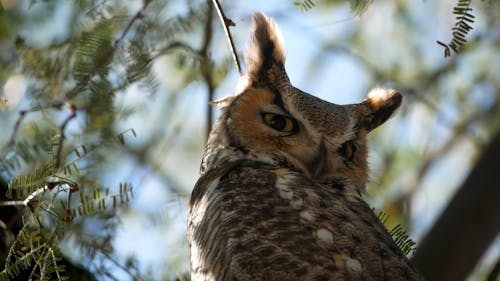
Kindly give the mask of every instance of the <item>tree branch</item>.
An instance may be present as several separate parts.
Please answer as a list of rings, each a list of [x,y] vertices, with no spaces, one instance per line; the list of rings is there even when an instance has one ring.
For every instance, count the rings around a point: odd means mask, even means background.
[[[198,53],[202,59],[200,67],[201,68],[201,72],[207,86],[207,95],[206,112],[207,116],[206,121],[206,134],[207,140],[209,135],[213,121],[213,116],[212,107],[210,103],[213,99],[215,91],[215,88],[212,70],[213,70],[213,63],[210,59],[208,55],[208,48],[211,42],[212,38],[212,26],[213,10],[213,6],[209,5],[208,4],[207,17],[204,29],[204,36],[203,40],[202,45]]]
[[[427,235],[419,244],[413,262],[427,280],[455,281],[464,280],[474,267],[482,254],[497,236],[500,229],[500,221],[497,217],[500,213],[500,205],[497,200],[500,196],[500,179],[498,172],[500,153],[500,131],[484,151],[481,157],[463,184]]]
[[[76,117],[76,108],[74,105],[70,105],[71,114],[67,117],[61,125],[59,129],[60,133],[60,136],[59,141],[57,147],[57,151],[54,157],[55,162],[54,165],[55,169],[59,169],[60,168],[61,156],[63,146],[65,137],[65,132],[64,134],[67,125],[72,119]]]
[[[143,17],[143,14],[147,7],[152,1],[153,0],[143,0],[143,5],[142,7],[134,16],[128,23],[124,30],[119,38],[114,41],[113,48],[116,48],[125,37],[128,33],[133,25],[136,21]]]
[[[239,60],[230,31],[229,30],[229,26],[233,26],[235,25],[233,21],[225,16],[225,15],[218,0],[212,0],[213,3],[216,9],[222,24],[224,26],[224,30],[229,44],[234,62],[237,68],[238,72],[240,76],[242,75],[242,71],[241,66]]]
[[[489,273],[487,278],[486,281],[496,281],[500,275],[500,257],[496,262],[493,268],[490,273]]]
[[[483,121],[488,118],[496,116],[500,107],[500,98],[491,106],[486,110],[479,111],[466,118],[454,126],[453,127],[451,136],[439,147],[430,152],[425,154],[426,156],[422,161],[415,177],[415,181],[411,185],[407,187],[406,192],[400,200],[405,200],[410,198],[417,190],[425,176],[436,161],[439,160],[451,150],[465,137],[472,137],[468,130],[470,126],[479,121]]]
[[[65,185],[69,187],[68,190],[70,193],[76,191],[77,187],[76,183],[73,182],[66,179],[61,178],[55,181],[47,181],[44,186],[39,188],[35,190],[30,194],[23,200],[15,200],[0,202],[0,207],[9,206],[30,206],[31,201],[36,197],[44,192],[48,190],[51,190],[56,187]]]
[[[24,119],[27,115],[29,113],[41,111],[45,109],[51,109],[49,108],[60,110],[62,107],[63,103],[59,101],[54,101],[51,105],[46,107],[42,106],[35,106],[29,109],[19,111],[19,114],[14,126],[8,141],[7,142],[4,146],[0,148],[0,162],[4,160],[4,157],[7,152],[7,151],[11,146],[15,145],[17,133],[18,133],[20,126],[20,125]]]

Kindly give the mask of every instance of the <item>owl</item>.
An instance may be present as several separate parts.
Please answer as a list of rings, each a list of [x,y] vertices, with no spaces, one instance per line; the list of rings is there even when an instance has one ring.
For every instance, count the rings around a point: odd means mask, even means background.
[[[393,90],[379,88],[371,91],[363,102],[357,104],[339,105],[327,102],[295,88],[290,82],[285,69],[285,49],[277,24],[271,19],[260,13],[254,13],[250,41],[245,57],[248,72],[240,79],[236,94],[218,102],[222,107],[222,111],[210,134],[202,161],[199,178],[191,194],[188,215],[188,241],[190,250],[191,280],[423,280],[400,250],[372,210],[363,200],[361,195],[367,181],[367,134],[386,121],[401,104],[402,95]]]

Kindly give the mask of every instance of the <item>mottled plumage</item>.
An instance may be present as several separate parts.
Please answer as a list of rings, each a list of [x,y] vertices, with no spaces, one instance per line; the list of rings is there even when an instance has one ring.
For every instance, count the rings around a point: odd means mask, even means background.
[[[257,12],[254,16],[252,38],[246,56],[248,73],[241,79],[237,95],[224,99],[222,113],[211,132],[202,163],[201,174],[191,196],[188,218],[188,237],[191,253],[191,280],[422,280],[360,195],[367,181],[366,134],[388,119],[401,102],[401,95],[393,90],[379,89],[373,90],[361,104],[337,105],[322,100],[296,89],[290,84],[284,68],[285,56],[283,43],[276,23]]]

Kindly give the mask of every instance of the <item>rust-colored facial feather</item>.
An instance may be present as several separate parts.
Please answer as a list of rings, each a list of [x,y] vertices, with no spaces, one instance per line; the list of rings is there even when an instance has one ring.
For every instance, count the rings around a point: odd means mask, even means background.
[[[258,89],[250,88],[236,98],[228,108],[227,125],[233,142],[239,146],[259,154],[274,154],[279,158],[286,159],[289,165],[301,170],[310,175],[319,158],[321,158],[319,141],[314,139],[302,122],[296,116],[292,116],[279,102],[280,98],[278,94],[274,93],[268,89],[262,88]],[[290,132],[284,132],[274,128],[265,122],[263,115],[268,113],[275,114],[292,120],[296,128]]]
[[[279,107],[274,104],[275,95],[270,91],[266,89],[257,89],[249,88],[243,94],[236,99],[230,107],[227,124],[234,137],[235,142],[242,146],[254,149],[256,148],[263,151],[269,151],[281,148],[284,142],[282,138],[283,134],[265,124],[262,117],[264,113],[279,111]]]
[[[233,158],[237,159],[251,155],[252,159],[265,162],[271,159],[281,159],[268,164],[292,168],[319,182],[346,185],[362,190],[366,183],[368,172],[366,134],[386,121],[399,106],[402,98],[396,91],[378,88],[372,91],[364,102],[348,105],[338,105],[320,99],[293,87],[289,80],[284,67],[285,56],[283,43],[276,23],[262,14],[255,14],[251,39],[246,56],[248,73],[240,81],[239,93],[227,101],[220,121],[215,125],[207,147],[207,153],[219,153],[227,155],[216,159],[229,159],[231,153],[236,153]],[[225,151],[214,150],[216,140],[222,147]],[[206,154],[202,170],[210,165]],[[219,167],[221,163],[211,163]]]

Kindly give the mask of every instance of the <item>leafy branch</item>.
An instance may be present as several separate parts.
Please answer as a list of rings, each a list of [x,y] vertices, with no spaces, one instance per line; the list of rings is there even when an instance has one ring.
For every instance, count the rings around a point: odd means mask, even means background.
[[[372,4],[373,0],[351,0],[350,2],[350,6],[351,10],[355,15],[359,16],[365,12],[371,4]]]
[[[357,16],[359,16],[365,12],[373,1],[374,0],[350,0],[350,8],[353,13]],[[313,0],[305,0],[303,1],[293,1],[293,5],[301,10],[301,12],[306,12],[316,7],[316,5]]]
[[[409,255],[410,253],[414,253],[416,248],[415,247],[416,243],[410,238],[408,232],[400,225],[402,224],[398,224],[392,228],[389,232],[390,234],[393,238],[396,244],[401,250],[405,255]]]
[[[129,183],[121,183],[112,189],[103,185],[93,172],[102,164],[100,160],[108,155],[99,148],[110,149],[109,145],[125,144],[125,133],[130,132],[135,136],[135,131],[130,129],[115,136],[116,122],[134,111],[128,108],[122,108],[114,102],[116,96],[134,84],[152,89],[157,75],[153,68],[154,59],[173,53],[182,57],[193,57],[202,75],[210,85],[212,96],[221,76],[221,69],[228,69],[229,63],[224,64],[224,68],[216,66],[210,56],[210,46],[212,38],[212,16],[206,17],[206,9],[191,8],[185,16],[176,16],[165,19],[165,24],[159,23],[156,10],[145,8],[160,4],[150,0],[142,0],[142,6],[125,18],[123,14],[128,12],[119,1],[96,1],[78,1],[82,12],[87,6],[97,4],[89,13],[98,12],[95,17],[91,15],[90,28],[86,25],[88,18],[82,18],[82,27],[78,24],[64,41],[45,47],[32,46],[21,41],[16,47],[22,74],[31,79],[27,93],[33,105],[12,115],[13,126],[7,130],[6,142],[0,145],[0,239],[7,231],[10,239],[0,240],[0,280],[62,280],[68,276],[73,280],[74,272],[64,271],[65,264],[71,269],[74,262],[68,262],[60,248],[61,239],[78,235],[80,227],[89,215],[103,221],[114,216],[115,209],[127,204],[135,196],[132,187]],[[111,245],[95,245],[95,239],[91,239],[94,246],[82,245],[103,254],[106,258],[138,280],[140,273],[131,271],[129,261],[125,264],[113,260]],[[202,21],[209,32],[204,34],[201,46],[195,47],[180,38],[180,33],[191,33],[193,24]],[[106,270],[98,267],[93,274],[113,276]],[[53,229],[57,229],[57,237],[49,239]],[[77,127],[72,127],[77,117],[79,122]],[[107,222],[106,227],[113,227],[114,223]],[[189,75],[199,75],[189,70]],[[83,245],[76,237],[77,244]],[[37,120],[38,114],[44,118]]]
[[[456,22],[452,29],[452,38],[450,43],[446,44],[438,40],[437,43],[445,48],[444,53],[445,58],[451,55],[451,50],[456,53],[460,50],[467,41],[465,37],[473,28],[471,25],[474,21],[475,17],[472,13],[471,0],[459,0],[457,4],[453,9],[453,14],[456,15]]]
[[[301,12],[305,12],[310,10],[316,6],[314,2],[311,0],[306,0],[302,1],[294,1],[293,4],[295,6],[299,8],[300,8]]]
[[[410,238],[408,232],[400,225],[402,224],[398,224],[389,230],[389,233],[395,242],[396,244],[405,255],[409,255],[410,253],[414,253],[416,248],[415,247],[416,243]],[[377,217],[382,224],[387,228],[387,221],[389,216],[385,212],[381,211],[377,215]]]
[[[4,270],[0,272],[0,280],[20,280],[22,271],[27,271],[29,276],[22,275],[29,280],[48,280],[55,273],[56,280],[67,280],[67,278],[61,274],[65,270],[64,265],[60,264],[61,256],[57,248],[53,247],[60,238],[61,233],[59,228],[50,233],[46,229],[40,228],[36,228],[26,223],[19,233],[17,238],[14,242],[9,251],[6,260],[6,266]]]

